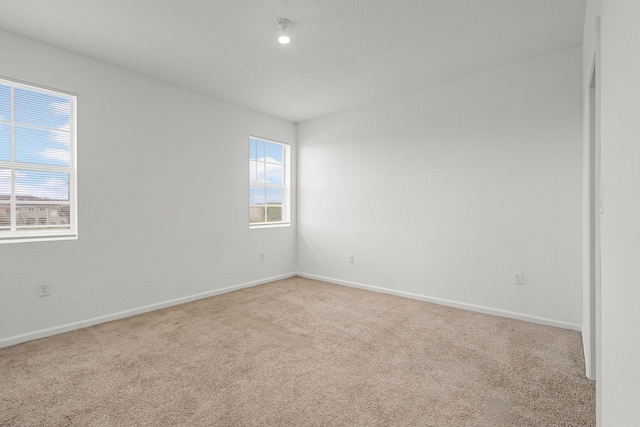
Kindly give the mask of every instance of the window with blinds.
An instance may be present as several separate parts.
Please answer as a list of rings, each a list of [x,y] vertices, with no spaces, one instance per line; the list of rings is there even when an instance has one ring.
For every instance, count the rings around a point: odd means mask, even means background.
[[[250,136],[249,147],[249,228],[255,228],[273,226],[290,226],[290,194],[289,183],[290,179],[289,158],[289,145]]]
[[[57,239],[77,238],[76,169],[76,96],[8,80],[0,79],[0,243]]]

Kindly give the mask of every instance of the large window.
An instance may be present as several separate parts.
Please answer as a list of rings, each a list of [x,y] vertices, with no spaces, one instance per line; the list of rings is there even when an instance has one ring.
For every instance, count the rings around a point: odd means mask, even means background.
[[[250,187],[249,192],[249,220],[251,228],[271,226],[285,226],[290,224],[290,214],[289,201],[290,197],[289,182],[290,177],[289,160],[289,145],[253,137],[250,137],[249,154]]]
[[[30,240],[77,238],[76,179],[76,97],[68,94],[11,81],[0,79],[0,243]]]

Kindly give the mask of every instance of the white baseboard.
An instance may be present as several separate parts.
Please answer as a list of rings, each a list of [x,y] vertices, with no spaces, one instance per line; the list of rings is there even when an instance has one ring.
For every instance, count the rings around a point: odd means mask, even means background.
[[[55,335],[91,326],[140,314],[197,300],[238,290],[263,284],[270,282],[296,276],[295,272],[240,284],[174,299],[106,315],[61,325],[0,339],[0,348],[6,347],[37,339]]]
[[[579,331],[582,329],[581,325],[556,320],[552,319],[492,308],[466,303],[407,292],[374,286],[316,275],[299,272],[296,274],[301,277],[322,281],[345,286],[399,296],[408,298],[437,304],[461,309],[486,314],[530,322],[538,324]]]
[[[316,275],[299,272],[285,274],[205,292],[123,311],[115,313],[61,325],[0,339],[0,348],[6,347],[37,339],[75,330],[156,310],[197,300],[275,281],[295,276],[303,277],[355,288],[389,294],[481,313],[488,314],[572,330],[581,331],[581,325],[564,322],[546,318],[465,303],[379,287]]]

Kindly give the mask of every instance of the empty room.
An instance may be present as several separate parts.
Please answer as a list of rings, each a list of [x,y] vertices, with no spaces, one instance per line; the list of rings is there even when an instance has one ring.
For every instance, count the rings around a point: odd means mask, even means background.
[[[634,427],[640,418],[640,161],[640,2],[629,0],[361,0],[338,1],[263,0],[19,0],[0,3],[0,426],[563,426]]]

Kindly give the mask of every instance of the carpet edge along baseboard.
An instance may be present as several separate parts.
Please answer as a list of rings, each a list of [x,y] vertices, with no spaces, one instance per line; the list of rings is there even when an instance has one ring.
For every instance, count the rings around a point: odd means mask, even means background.
[[[149,312],[206,298],[242,289],[260,285],[274,281],[296,276],[294,272],[243,283],[222,288],[151,304],[114,313],[55,326],[8,337],[0,339],[0,348],[8,347],[14,345],[71,331],[84,328]]]

